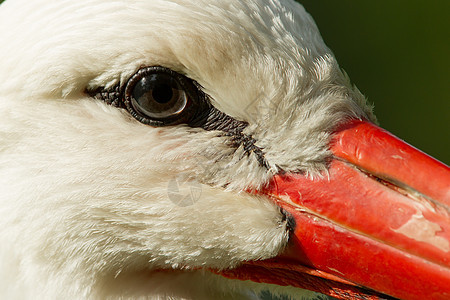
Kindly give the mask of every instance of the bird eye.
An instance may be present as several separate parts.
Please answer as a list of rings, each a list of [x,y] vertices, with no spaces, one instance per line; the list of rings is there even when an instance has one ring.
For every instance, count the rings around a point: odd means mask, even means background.
[[[193,87],[191,81],[187,78],[171,70],[160,67],[147,67],[140,70],[128,80],[125,90],[125,105],[132,115],[140,121],[147,124],[156,125],[163,125],[180,122],[190,104]]]

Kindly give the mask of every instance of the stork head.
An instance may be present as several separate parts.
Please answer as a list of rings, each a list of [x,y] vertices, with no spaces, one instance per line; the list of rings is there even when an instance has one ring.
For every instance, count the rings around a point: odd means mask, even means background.
[[[413,255],[412,261],[404,262],[423,270],[421,257],[435,268],[428,273],[437,283],[439,295],[449,295],[439,290],[449,282],[448,170],[430,158],[429,164],[441,175],[441,195],[429,194],[402,177],[383,176],[385,169],[370,169],[376,159],[366,159],[366,148],[349,149],[366,134],[381,138],[422,159],[428,160],[367,122],[377,122],[360,91],[353,87],[322,40],[312,18],[295,1],[125,0],[34,1],[8,0],[0,6],[0,187],[0,240],[0,289],[7,295],[44,298],[73,297],[172,297],[199,299],[237,296],[278,287],[279,292],[296,297],[302,287],[337,296],[354,293],[376,295],[371,289],[402,298],[407,291],[394,292],[389,284],[382,284],[384,274],[380,262],[370,269],[371,256],[361,257],[365,264],[348,259],[366,247],[392,260]],[[367,191],[362,198],[352,195],[353,202],[340,195],[322,200],[321,196],[338,194],[332,180],[345,170],[351,172],[350,164],[363,164],[364,173],[344,173],[337,185],[354,183],[348,178],[362,176],[371,182],[383,182],[373,189],[396,190],[405,206],[393,205],[396,222],[377,220],[378,227],[356,230],[350,218],[361,207],[386,198],[384,190],[371,200]],[[372,279],[351,274],[365,265]],[[415,234],[411,228],[420,223],[430,232]],[[419,253],[409,251],[414,240],[419,243]],[[389,233],[376,236],[388,226]],[[331,235],[321,234],[333,226]],[[334,244],[343,249],[342,258]],[[275,277],[274,269],[285,274]],[[328,282],[323,288],[317,282]],[[349,162],[336,162],[335,157]]]

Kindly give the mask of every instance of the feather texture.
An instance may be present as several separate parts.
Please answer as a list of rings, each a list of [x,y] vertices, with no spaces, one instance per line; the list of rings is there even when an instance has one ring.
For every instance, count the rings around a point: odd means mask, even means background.
[[[330,50],[325,46],[312,19],[299,4],[289,0],[212,1],[206,0],[112,0],[46,1],[7,0],[0,8],[0,187],[0,290],[5,298],[62,298],[147,297],[153,299],[230,299],[232,291],[237,298],[255,295],[269,286],[231,281],[212,274],[203,268],[231,268],[244,261],[269,258],[277,255],[286,245],[288,237],[286,225],[278,208],[266,199],[245,193],[245,189],[260,188],[277,170],[300,171],[316,176],[326,169],[326,161],[330,154],[327,147],[332,130],[348,118],[375,119],[364,98],[341,71]],[[206,131],[181,125],[161,128],[153,128],[139,123],[125,111],[90,98],[84,91],[88,88],[109,87],[123,83],[142,66],[163,66],[183,74],[199,83],[213,105],[230,116],[250,124],[244,131],[256,138],[256,144],[263,149],[270,168],[262,168],[254,156],[229,146],[229,138],[216,131]],[[198,194],[189,206],[176,204],[170,194],[188,195],[192,190],[193,183]],[[277,288],[288,294],[298,295],[299,291]],[[170,190],[173,182],[186,190]]]

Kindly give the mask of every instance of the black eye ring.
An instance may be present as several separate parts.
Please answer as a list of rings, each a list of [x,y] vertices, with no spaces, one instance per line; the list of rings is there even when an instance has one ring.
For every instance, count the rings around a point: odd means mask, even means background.
[[[178,73],[166,68],[157,66],[141,68],[128,80],[124,92],[124,104],[132,116],[142,123],[154,126],[163,126],[189,122],[196,113],[203,99],[202,94],[192,80]]]
[[[194,128],[201,128],[208,131],[222,131],[224,135],[231,137],[231,146],[237,148],[242,146],[247,155],[254,153],[261,166],[269,170],[269,165],[265,158],[262,149],[255,145],[255,139],[242,131],[248,126],[247,122],[238,120],[217,109],[212,105],[208,96],[197,82],[183,75],[169,69],[158,66],[140,68],[124,85],[120,84],[110,88],[100,87],[93,89],[86,88],[85,92],[95,99],[103,101],[108,104],[122,109],[126,108],[133,117],[142,123],[152,126],[163,126],[181,124]],[[135,101],[144,93],[149,92],[153,86],[141,81],[146,77],[163,85],[154,93],[147,95],[157,101],[156,106],[147,106]],[[181,102],[171,100],[176,99],[180,96],[179,92],[184,93]],[[135,92],[136,86],[140,81],[141,85]],[[171,107],[172,103],[179,104]],[[155,80],[160,77],[161,81]],[[155,114],[154,108],[158,109]],[[173,87],[177,90],[172,91]]]

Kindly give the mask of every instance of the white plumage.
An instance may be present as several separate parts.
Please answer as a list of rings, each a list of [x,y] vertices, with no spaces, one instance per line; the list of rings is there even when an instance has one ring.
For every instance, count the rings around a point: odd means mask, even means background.
[[[0,292],[3,299],[74,299],[146,297],[152,299],[226,299],[242,297],[267,289],[267,285],[227,280],[202,268],[231,268],[244,261],[269,258],[277,255],[287,243],[286,225],[278,208],[264,198],[245,193],[245,189],[261,187],[279,168],[289,171],[303,171],[315,176],[325,169],[331,130],[348,117],[373,118],[364,98],[350,83],[323,42],[311,17],[295,1],[123,0],[35,1],[7,0],[0,8],[0,187]],[[229,146],[229,138],[218,131],[207,131],[182,125],[156,128],[139,123],[125,110],[110,106],[87,95],[85,90],[122,84],[142,66],[163,66],[185,75],[200,84],[214,106],[230,116],[249,123],[244,132],[252,135],[265,153],[270,170],[262,169],[254,155],[247,156],[242,148],[235,149]],[[192,206],[176,206],[168,197],[168,182],[181,177],[200,185],[201,196]],[[278,288],[287,294],[299,295],[294,288]]]

